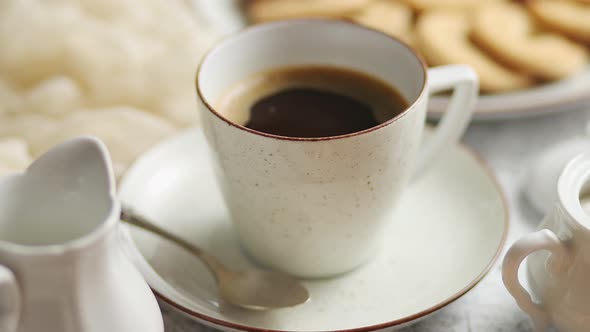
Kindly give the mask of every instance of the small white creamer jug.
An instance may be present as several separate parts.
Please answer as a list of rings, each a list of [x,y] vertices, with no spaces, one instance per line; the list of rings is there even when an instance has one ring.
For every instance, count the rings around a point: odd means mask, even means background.
[[[120,206],[116,198],[114,179],[106,146],[92,138],[76,138],[60,145],[45,154],[33,163],[24,173],[0,177],[0,332],[163,332],[162,317],[157,303],[149,287],[125,256],[119,244],[119,224]]]
[[[503,278],[505,285],[520,307],[532,318],[537,332],[544,331],[552,324],[561,332],[590,332],[590,217],[583,209],[584,196],[590,195],[590,155],[579,155],[566,166],[559,179],[557,188],[558,199],[552,210],[541,223],[537,232],[526,235],[515,243],[509,250],[503,263]],[[529,294],[518,281],[518,269],[523,260],[530,255],[527,264],[529,285],[538,302],[534,302]]]

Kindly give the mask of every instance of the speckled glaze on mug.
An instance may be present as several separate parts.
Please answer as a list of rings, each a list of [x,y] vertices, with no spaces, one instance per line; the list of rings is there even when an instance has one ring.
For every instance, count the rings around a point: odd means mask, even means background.
[[[384,223],[390,221],[393,208],[401,192],[412,176],[423,172],[445,148],[459,139],[469,121],[478,91],[477,76],[466,66],[450,66],[427,70],[423,62],[407,45],[384,34],[342,21],[318,20],[293,20],[259,25],[248,29],[223,41],[206,55],[197,73],[197,84],[203,128],[214,157],[218,178],[234,224],[244,247],[255,259],[267,266],[302,277],[325,277],[352,270],[373,255],[380,242],[379,235]],[[305,65],[336,66],[367,73],[395,87],[410,104],[406,110],[390,120],[370,129],[346,135],[321,138],[296,138],[277,136],[255,131],[228,120],[211,105],[234,84],[254,73],[278,67]],[[446,115],[429,141],[421,146],[429,93],[454,88],[453,100]],[[394,222],[411,222],[411,220],[398,220]]]

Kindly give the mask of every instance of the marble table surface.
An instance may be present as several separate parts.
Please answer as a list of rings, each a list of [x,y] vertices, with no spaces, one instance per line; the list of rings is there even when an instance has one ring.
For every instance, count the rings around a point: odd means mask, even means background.
[[[491,168],[495,171],[507,197],[510,209],[511,225],[506,248],[522,235],[534,230],[542,217],[539,213],[535,211],[523,197],[522,185],[530,165],[529,159],[549,145],[572,137],[584,135],[586,124],[590,119],[590,105],[564,113],[526,119],[479,123],[472,123],[463,141],[480,153]],[[532,325],[524,313],[520,311],[513,300],[502,285],[499,261],[484,280],[470,292],[432,317],[402,331],[407,332],[441,332],[445,331],[462,332],[532,332]],[[165,320],[166,332],[198,332],[211,330],[183,316],[164,304],[160,302]]]

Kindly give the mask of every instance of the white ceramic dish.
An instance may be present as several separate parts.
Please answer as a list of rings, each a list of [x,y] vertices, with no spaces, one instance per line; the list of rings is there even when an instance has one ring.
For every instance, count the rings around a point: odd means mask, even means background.
[[[77,137],[55,146],[38,158],[24,171],[0,177],[0,332],[128,332],[132,331],[151,332],[165,332],[162,316],[154,295],[138,271],[119,249],[119,217],[121,208],[115,192],[115,180],[107,147],[95,138]]]
[[[337,278],[305,281],[312,294],[312,300],[298,307],[261,313],[240,310],[219,302],[214,281],[204,265],[179,249],[137,229],[127,229],[126,249],[152,288],[162,300],[204,324],[228,331],[373,331],[401,327],[435,312],[465,294],[483,278],[496,260],[504,243],[508,228],[507,209],[503,196],[492,175],[475,156],[464,147],[455,146],[430,172],[407,189],[397,209],[396,216],[385,233],[386,240],[377,257],[353,272]],[[174,137],[150,150],[133,165],[122,181],[120,196],[122,201],[168,229],[201,246],[235,269],[248,269],[254,265],[244,254],[231,227],[221,194],[214,178],[205,140],[200,129],[193,129]]]
[[[590,216],[587,211],[588,207],[588,189],[590,185],[590,154],[584,153],[572,159],[562,171],[557,184],[553,189],[556,193],[557,199],[538,227],[536,232],[525,235],[515,242],[507,252],[502,267],[502,279],[507,289],[514,298],[519,307],[531,317],[535,327],[534,332],[545,332],[552,325],[560,332],[585,332],[589,331],[590,303],[590,290],[588,286],[588,277],[590,273],[590,263],[587,259],[590,255]],[[531,292],[527,291],[519,281],[519,268],[527,257],[527,276]]]
[[[474,116],[474,120],[501,120],[527,117],[578,109],[585,103],[590,101],[590,65],[586,70],[570,78],[524,90],[501,94],[480,96]],[[246,26],[246,21],[242,14],[238,5],[239,0],[193,0],[194,4],[217,33],[219,38],[232,33]],[[440,118],[446,107],[449,98],[442,97],[433,97],[429,106],[429,114],[431,118]]]

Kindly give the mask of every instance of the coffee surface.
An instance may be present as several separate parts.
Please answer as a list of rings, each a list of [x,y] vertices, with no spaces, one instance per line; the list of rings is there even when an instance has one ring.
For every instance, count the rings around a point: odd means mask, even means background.
[[[319,137],[343,135],[370,128],[378,124],[369,106],[350,97],[327,91],[309,88],[291,88],[264,98],[251,107],[249,121],[244,125],[252,129],[276,135],[296,137]]]
[[[286,67],[258,73],[244,80],[228,91],[216,105],[217,109],[230,120],[251,129],[275,135],[304,138],[312,138],[344,135],[368,129],[392,118],[407,108],[407,103],[394,88],[368,75],[350,70],[333,67]]]

